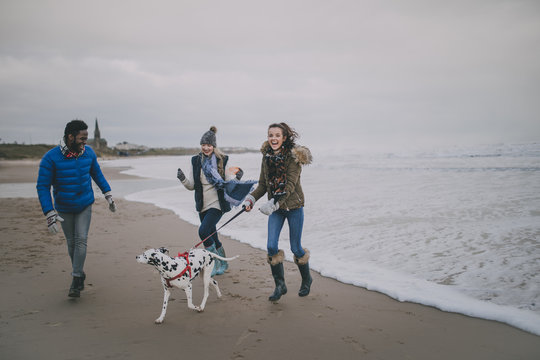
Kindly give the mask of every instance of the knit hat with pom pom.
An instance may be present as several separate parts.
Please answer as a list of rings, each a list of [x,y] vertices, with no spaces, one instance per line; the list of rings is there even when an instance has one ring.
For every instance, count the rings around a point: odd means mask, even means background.
[[[211,126],[210,130],[204,133],[201,139],[200,144],[200,145],[207,144],[211,145],[216,148],[216,137],[217,129],[215,126]]]

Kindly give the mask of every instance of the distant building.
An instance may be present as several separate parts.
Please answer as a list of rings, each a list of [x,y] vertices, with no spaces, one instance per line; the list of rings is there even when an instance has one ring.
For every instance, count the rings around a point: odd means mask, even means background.
[[[94,139],[101,139],[101,137],[99,128],[97,118],[96,118],[95,122]]]
[[[125,141],[121,143],[116,144],[114,148],[117,152],[118,155],[122,156],[126,156],[137,155],[145,152],[149,150],[149,148],[145,146],[141,145],[133,144]]]
[[[107,142],[106,140],[101,138],[101,136],[100,132],[97,118],[96,117],[95,123],[94,138],[92,139],[88,139],[87,144],[91,146],[94,150],[99,152],[100,151],[107,149]]]

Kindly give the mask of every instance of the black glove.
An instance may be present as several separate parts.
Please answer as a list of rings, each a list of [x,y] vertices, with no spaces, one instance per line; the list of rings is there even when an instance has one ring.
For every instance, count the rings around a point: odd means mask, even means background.
[[[242,169],[240,168],[238,168],[238,170],[236,174],[236,176],[235,174],[237,180],[241,180],[242,177],[244,173]]]
[[[180,168],[178,168],[177,173],[177,178],[181,181],[183,182],[185,179],[186,178],[184,173],[183,172]]]

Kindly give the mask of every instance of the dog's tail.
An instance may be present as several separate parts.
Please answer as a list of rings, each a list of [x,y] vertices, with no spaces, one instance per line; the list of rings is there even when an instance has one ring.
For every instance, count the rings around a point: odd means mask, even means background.
[[[211,252],[208,253],[211,255],[211,256],[220,260],[226,261],[230,261],[235,259],[239,257],[239,255],[234,256],[230,258],[221,257],[221,256]]]

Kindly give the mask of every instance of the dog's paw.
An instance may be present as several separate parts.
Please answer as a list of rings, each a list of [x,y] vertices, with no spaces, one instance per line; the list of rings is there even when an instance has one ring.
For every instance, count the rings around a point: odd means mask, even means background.
[[[164,320],[161,318],[159,318],[155,320],[155,324],[162,324]]]
[[[195,306],[195,310],[198,312],[203,312],[204,310],[204,309],[198,306]]]

